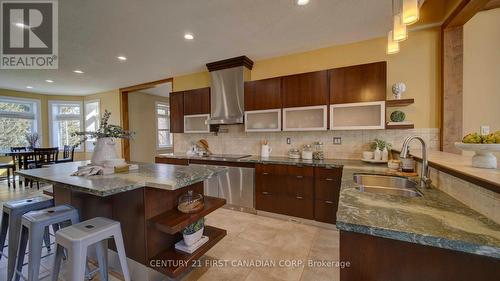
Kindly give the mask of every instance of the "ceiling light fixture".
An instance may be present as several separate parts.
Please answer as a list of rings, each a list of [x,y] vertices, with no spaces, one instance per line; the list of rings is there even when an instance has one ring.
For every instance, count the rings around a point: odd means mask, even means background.
[[[184,36],[185,39],[188,40],[193,40],[194,39],[194,35],[190,33],[186,33]]]
[[[393,40],[393,30],[389,31],[388,36],[387,50],[387,54],[394,54],[398,53],[400,49],[399,48],[399,44],[398,42]]]
[[[124,56],[118,56],[117,59],[121,61],[125,61],[128,59]]]
[[[398,42],[406,40],[408,36],[407,31],[406,25],[403,23],[402,18],[402,4],[401,0],[397,0],[395,1],[393,0],[392,3],[393,25],[393,40]]]
[[[75,70],[73,72],[78,74],[82,74],[85,73],[81,70]]]
[[[300,6],[303,6],[309,4],[310,0],[296,0],[296,4]]]
[[[49,79],[45,80],[47,83],[54,83],[54,81],[52,80]]]
[[[34,87],[30,86],[26,86],[27,89],[32,89]]]
[[[418,0],[402,0],[402,11],[403,23],[407,25],[411,25],[419,20],[419,9]]]

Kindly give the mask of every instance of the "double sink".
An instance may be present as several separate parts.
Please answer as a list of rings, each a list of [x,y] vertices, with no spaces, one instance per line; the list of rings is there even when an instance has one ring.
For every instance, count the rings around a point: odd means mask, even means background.
[[[362,192],[366,192],[382,194],[401,196],[408,197],[420,197],[424,195],[416,188],[418,184],[406,178],[402,177],[381,175],[365,174],[354,174],[353,178],[355,183],[357,184],[356,188]]]

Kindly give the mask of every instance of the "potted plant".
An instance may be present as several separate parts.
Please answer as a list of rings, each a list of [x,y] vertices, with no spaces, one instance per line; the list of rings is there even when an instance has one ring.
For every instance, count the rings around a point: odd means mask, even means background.
[[[72,134],[75,136],[79,136],[84,137],[74,146],[77,146],[83,143],[90,138],[95,138],[96,140],[94,150],[92,155],[91,162],[94,165],[102,166],[105,161],[108,160],[117,159],[118,157],[115,147],[116,143],[115,143],[114,139],[128,139],[133,138],[134,132],[128,131],[119,126],[109,124],[108,122],[112,112],[105,110],[104,114],[101,120],[98,130],[94,131],[90,131],[76,132]]]
[[[374,159],[377,160],[387,161],[389,152],[391,150],[392,146],[392,145],[384,140],[378,139],[376,139],[372,142],[371,147],[373,151],[374,149]]]
[[[37,148],[39,144],[39,141],[40,137],[38,133],[26,133],[25,136],[26,142],[27,142],[29,147],[32,148]]]
[[[190,246],[194,244],[201,239],[204,229],[204,224],[205,220],[206,219],[202,218],[197,221],[196,222],[189,225],[182,231],[184,242],[187,246]]]

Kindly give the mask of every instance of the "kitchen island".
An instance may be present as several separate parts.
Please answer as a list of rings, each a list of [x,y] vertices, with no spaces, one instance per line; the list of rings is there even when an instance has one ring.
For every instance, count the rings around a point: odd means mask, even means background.
[[[184,214],[177,210],[178,197],[190,190],[203,195],[203,181],[226,172],[226,168],[215,166],[180,166],[161,164],[138,164],[140,169],[124,173],[83,177],[70,175],[80,166],[86,165],[89,161],[82,161],[52,165],[44,168],[18,171],[18,175],[29,179],[48,183],[53,185],[53,194],[56,205],[69,204],[78,209],[81,221],[97,217],[106,217],[119,221],[121,225],[127,256],[135,261],[158,271],[171,277],[176,277],[191,267],[194,261],[200,257],[226,235],[225,230],[205,225],[204,235],[209,236],[209,241],[192,254],[188,254],[174,250],[174,244],[182,239],[181,231],[188,225],[226,204],[224,199],[205,197],[204,208],[196,214]],[[114,245],[110,244],[110,248],[114,250]]]

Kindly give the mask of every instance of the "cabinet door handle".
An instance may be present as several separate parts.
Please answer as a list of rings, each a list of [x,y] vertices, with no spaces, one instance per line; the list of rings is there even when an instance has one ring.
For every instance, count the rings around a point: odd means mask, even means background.
[[[263,173],[261,174],[263,175],[269,175],[269,173],[265,172]]]
[[[302,176],[296,176],[296,178],[301,179],[304,177]]]
[[[304,198],[301,196],[296,196],[296,199],[302,200]]]
[[[262,192],[263,195],[272,195],[268,192],[264,192],[266,191]]]
[[[324,179],[327,181],[333,181],[335,179],[329,178]]]
[[[333,204],[335,202],[330,201],[326,200],[328,201],[325,201],[325,203],[329,204]]]

